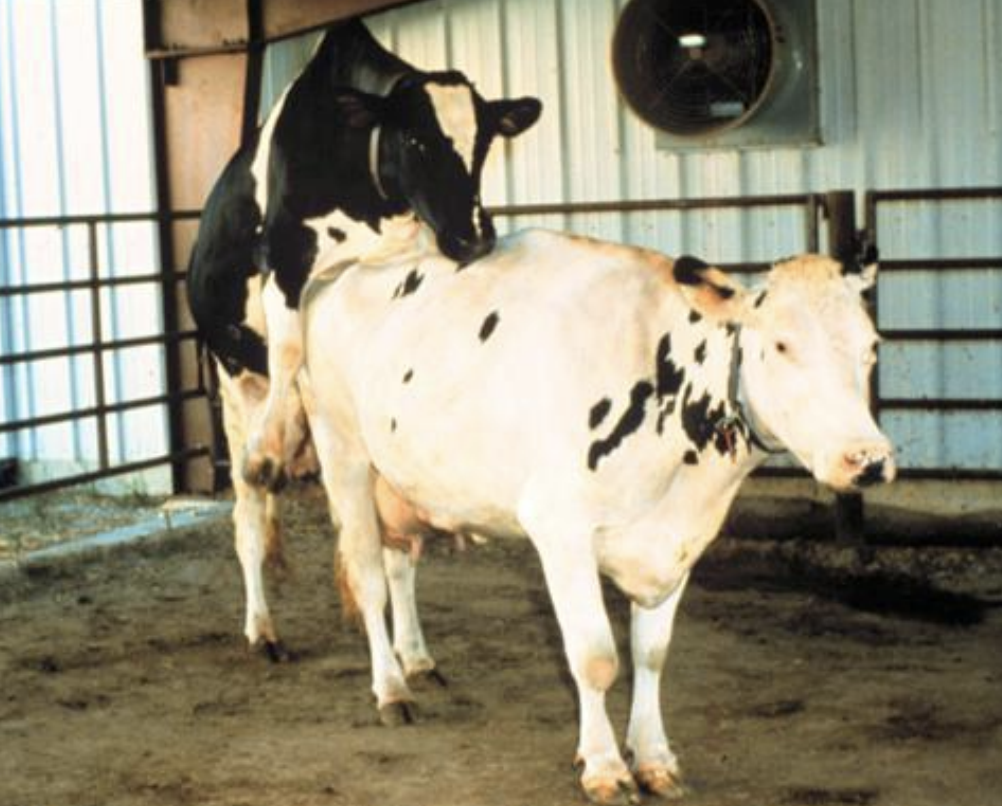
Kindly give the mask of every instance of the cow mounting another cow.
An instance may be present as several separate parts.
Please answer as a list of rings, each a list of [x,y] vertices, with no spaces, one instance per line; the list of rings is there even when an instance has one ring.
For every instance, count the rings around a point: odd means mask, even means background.
[[[423,72],[383,49],[358,20],[329,28],[307,66],[279,100],[254,139],[237,152],[218,179],[206,203],[188,271],[188,301],[200,335],[220,369],[220,386],[236,499],[234,514],[237,552],[242,565],[247,601],[245,633],[252,645],[262,643],[274,657],[282,655],[264,594],[261,564],[281,554],[276,493],[292,467],[309,463],[308,431],[295,384],[302,353],[298,305],[303,286],[316,266],[392,251],[416,239],[419,221],[429,228],[440,251],[463,264],[490,251],[497,237],[480,195],[481,171],[493,138],[517,136],[535,123],[542,107],[536,98],[486,101],[458,71]]]

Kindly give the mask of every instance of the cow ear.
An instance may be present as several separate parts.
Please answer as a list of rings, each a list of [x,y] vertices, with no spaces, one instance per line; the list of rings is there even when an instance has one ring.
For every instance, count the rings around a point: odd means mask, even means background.
[[[535,124],[541,115],[542,104],[539,99],[532,97],[493,101],[489,103],[489,110],[494,122],[496,131],[505,137],[509,138],[520,134]]]
[[[846,274],[846,277],[851,287],[855,289],[857,292],[862,293],[872,288],[876,283],[878,271],[878,265],[875,261],[864,266],[858,273]]]
[[[745,288],[720,269],[713,268],[698,258],[686,255],[675,260],[672,269],[672,274],[679,289],[689,306],[703,316],[716,322],[739,322],[744,319],[749,293]]]
[[[382,122],[384,115],[385,101],[381,97],[348,88],[338,88],[333,95],[333,101],[340,112],[343,120],[350,128],[363,129],[371,128]]]

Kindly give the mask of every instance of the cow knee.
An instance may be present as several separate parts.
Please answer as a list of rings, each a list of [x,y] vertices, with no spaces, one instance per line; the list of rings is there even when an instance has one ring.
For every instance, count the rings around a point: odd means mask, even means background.
[[[582,666],[582,673],[585,681],[590,687],[602,691],[606,691],[613,685],[618,673],[618,658],[615,650],[606,650],[594,651],[586,657]]]

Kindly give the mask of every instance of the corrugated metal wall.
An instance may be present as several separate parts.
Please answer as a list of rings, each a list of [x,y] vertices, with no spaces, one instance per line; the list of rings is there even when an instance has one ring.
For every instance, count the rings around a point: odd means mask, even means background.
[[[154,207],[147,65],[143,57],[141,3],[94,0],[0,0],[0,219],[97,213],[150,212]],[[95,328],[85,291],[0,297],[0,355],[93,342]],[[0,367],[0,419],[10,421],[92,406],[96,397],[90,356],[77,356]],[[0,229],[0,286],[87,279],[88,245],[83,227],[43,227],[28,229]],[[0,455],[19,458],[26,481],[93,468],[98,456],[94,419],[0,435]],[[106,340],[158,334],[162,325],[157,287],[148,284],[120,288],[102,297],[102,335]],[[158,270],[155,225],[133,223],[99,227],[99,258],[107,276],[150,274]],[[162,347],[139,347],[105,355],[105,391],[108,402],[164,393]],[[166,452],[165,411],[159,406],[117,414],[109,435],[112,460],[120,462]],[[157,491],[169,484],[169,471],[154,471],[129,483]]]
[[[867,189],[1002,185],[1002,4],[994,0],[819,0],[817,6],[822,146],[682,153],[659,147],[657,134],[633,115],[619,99],[611,74],[609,51],[615,21],[626,0],[433,0],[370,17],[367,22],[383,43],[422,68],[457,67],[474,79],[486,97],[537,94],[546,104],[542,121],[526,135],[495,148],[485,175],[485,200],[492,205],[537,202],[604,201],[778,194],[852,189],[862,196]],[[658,248],[669,253],[691,252],[715,262],[766,261],[805,249],[803,215],[794,209],[528,217],[506,222],[511,227],[540,224]],[[880,289],[881,328],[998,327],[1002,314],[1002,271],[982,270],[967,272],[907,271],[884,276]],[[1002,256],[1002,203],[884,205],[879,221],[880,245],[884,258]],[[1002,345],[917,343],[887,345],[882,356],[881,389],[900,398],[948,395],[1002,398]],[[900,447],[905,467],[1002,468],[1002,420],[996,412],[941,413],[905,411],[885,413],[885,422]],[[282,84],[293,75],[296,58],[274,59],[273,83]]]

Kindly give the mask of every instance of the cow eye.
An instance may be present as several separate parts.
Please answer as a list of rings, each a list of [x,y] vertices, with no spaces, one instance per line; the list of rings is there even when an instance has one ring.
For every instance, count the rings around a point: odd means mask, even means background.
[[[789,355],[789,349],[788,344],[784,341],[775,341],[775,349],[778,354],[783,355]]]

